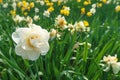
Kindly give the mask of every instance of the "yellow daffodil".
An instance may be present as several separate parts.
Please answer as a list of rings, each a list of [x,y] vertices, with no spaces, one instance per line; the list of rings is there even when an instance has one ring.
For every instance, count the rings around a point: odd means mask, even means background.
[[[81,2],[81,0],[77,0],[77,2]]]
[[[25,8],[23,7],[21,7],[21,11],[24,12],[25,10]]]
[[[91,12],[87,12],[87,16],[90,17],[92,16],[92,13]]]
[[[21,1],[20,3],[19,1],[17,4],[18,7],[21,7],[22,5]]]
[[[48,8],[47,11],[52,12],[54,11],[54,7],[52,6]]]
[[[25,1],[22,1],[22,5],[25,9],[28,5],[29,4]]]
[[[99,8],[102,7],[102,3],[97,3],[97,7]]]
[[[89,22],[85,20],[83,22],[86,28],[87,27],[89,26]]]
[[[27,9],[29,12],[31,8],[28,6]]]
[[[4,0],[0,0],[0,3],[4,2],[2,1]]]
[[[85,8],[81,8],[81,14],[85,14]]]
[[[51,2],[45,4],[48,6],[53,6],[53,3]]]
[[[103,3],[107,3],[107,0],[102,0]]]
[[[86,6],[90,4],[89,3],[88,1],[84,1],[84,3],[82,3]]]
[[[120,10],[120,5],[119,5],[115,7],[115,12],[119,12]]]
[[[15,10],[11,10],[10,13],[11,15],[15,16],[16,15],[16,11]]]
[[[25,17],[26,16],[28,15],[28,12],[25,12],[23,13]]]
[[[62,4],[61,3],[61,2],[62,1],[58,0],[58,5]]]
[[[29,6],[32,8],[34,7],[34,2],[30,2]]]
[[[60,13],[66,16],[68,16],[70,13],[70,8],[66,6],[62,6],[64,7],[60,10]]]

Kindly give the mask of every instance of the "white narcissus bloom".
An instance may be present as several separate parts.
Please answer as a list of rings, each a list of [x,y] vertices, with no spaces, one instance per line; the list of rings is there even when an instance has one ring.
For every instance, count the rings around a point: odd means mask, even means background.
[[[94,14],[96,13],[96,9],[95,8],[91,8],[90,11],[93,15]]]
[[[6,4],[3,4],[3,8],[7,8],[8,7],[8,3],[4,3]]]
[[[74,27],[74,26],[75,25],[71,24],[66,25],[68,26],[68,30],[70,31],[75,28]]]
[[[43,6],[45,4],[44,0],[36,0],[37,3],[41,3],[39,4]]]
[[[109,55],[108,56],[104,56],[102,62],[105,62],[107,64],[101,64],[105,67],[104,71],[106,71],[106,72],[110,70],[110,67],[112,67],[112,70],[114,74],[117,74],[120,70],[120,62],[116,62],[118,61],[117,55],[113,56]]]
[[[15,48],[15,51],[17,55],[22,56],[23,59],[34,60],[38,59],[40,55],[46,55],[46,53],[47,53],[49,49],[49,45],[48,41],[50,36],[49,35],[48,31],[44,29],[43,30],[40,26],[33,24],[31,24],[29,28],[19,28],[14,32],[12,34],[12,38],[15,42],[17,44]]]
[[[13,18],[14,21],[19,23],[24,20],[25,20],[25,18],[18,15],[17,15],[14,17]]]
[[[39,15],[35,15],[33,19],[36,21],[38,21],[40,19]]]
[[[67,22],[64,16],[58,15],[55,20],[55,26],[58,28],[62,29],[66,29],[67,27]]]
[[[25,21],[29,23],[27,24],[32,24],[33,23],[33,19],[29,16],[27,16],[25,20],[27,20]]]
[[[83,21],[79,21],[81,22],[75,22],[74,26],[77,32],[78,31],[83,31],[83,33],[86,29],[85,25],[84,25]]]
[[[59,0],[50,0],[53,2],[57,2]]]
[[[13,2],[12,5],[13,9],[16,10],[16,2]]]
[[[110,4],[112,0],[107,0],[107,2],[105,3]]]
[[[39,8],[35,8],[35,13],[38,13],[39,12]]]
[[[50,38],[52,39],[56,37],[57,35],[57,30],[53,29],[51,29],[50,34]]]
[[[96,8],[96,4],[92,4],[92,8]]]
[[[43,14],[45,17],[50,17],[50,12],[46,10],[45,10]]]

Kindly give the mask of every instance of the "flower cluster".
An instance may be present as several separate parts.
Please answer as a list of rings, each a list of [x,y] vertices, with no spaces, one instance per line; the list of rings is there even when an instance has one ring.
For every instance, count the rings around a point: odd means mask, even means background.
[[[62,6],[64,7],[60,10],[60,13],[64,15],[69,16],[70,12],[70,8],[66,6]]]

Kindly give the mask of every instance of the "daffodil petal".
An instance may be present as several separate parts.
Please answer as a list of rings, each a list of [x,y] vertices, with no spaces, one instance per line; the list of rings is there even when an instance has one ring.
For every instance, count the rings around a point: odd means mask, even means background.
[[[15,31],[12,35],[12,38],[16,44],[17,43],[20,41],[20,37],[18,33],[16,32]]]
[[[38,50],[25,50],[20,46],[16,46],[15,50],[17,55],[22,56],[23,59],[34,60],[38,59],[40,54],[40,51]]]
[[[112,66],[113,73],[116,74],[120,71],[120,62],[116,63],[113,63]]]
[[[39,46],[40,51],[41,49],[41,55],[46,55],[49,49],[49,45],[48,42],[43,42],[45,43],[41,43]]]

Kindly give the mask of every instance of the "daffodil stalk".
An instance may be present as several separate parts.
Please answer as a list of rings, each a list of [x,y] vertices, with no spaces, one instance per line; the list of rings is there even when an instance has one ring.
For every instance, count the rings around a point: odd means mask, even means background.
[[[37,61],[35,61],[35,66],[37,75],[36,79],[39,80],[39,76],[38,73],[39,71],[38,70]]]

